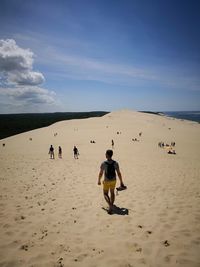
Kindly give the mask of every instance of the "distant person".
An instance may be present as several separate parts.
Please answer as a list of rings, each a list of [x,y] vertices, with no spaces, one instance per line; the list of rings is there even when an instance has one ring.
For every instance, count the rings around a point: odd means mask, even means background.
[[[112,150],[114,147],[114,142],[115,141],[111,140]]]
[[[74,158],[77,159],[78,159],[79,153],[79,152],[76,146],[74,146],[73,150],[74,154]]]
[[[142,136],[142,132],[140,132],[139,135],[140,138]]]
[[[106,152],[106,156],[107,160],[102,163],[100,167],[100,170],[98,180],[98,185],[101,185],[101,179],[104,173],[103,190],[104,197],[109,206],[108,213],[111,214],[112,214],[113,206],[115,199],[115,192],[114,192],[116,184],[116,171],[120,181],[120,185],[121,187],[125,187],[122,180],[122,176],[120,171],[118,162],[117,162],[112,159],[113,153],[113,151],[111,150],[107,150]],[[110,197],[109,194],[109,190],[110,192]]]
[[[158,145],[161,149],[162,146],[162,142],[159,142]]]
[[[54,149],[52,145],[51,145],[49,149],[50,159],[55,159],[54,153]]]
[[[175,147],[173,146],[175,146],[175,142],[171,142],[171,146]]]
[[[62,150],[61,146],[59,146],[58,151],[58,157],[61,158],[62,158]]]

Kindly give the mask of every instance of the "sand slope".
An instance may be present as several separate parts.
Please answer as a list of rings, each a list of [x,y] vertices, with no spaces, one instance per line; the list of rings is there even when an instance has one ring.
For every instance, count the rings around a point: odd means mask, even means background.
[[[84,266],[88,267],[103,266],[117,267],[150,266],[182,266],[195,267],[200,266],[200,140],[200,127],[197,123],[130,111],[111,112],[103,117],[59,122],[51,126],[14,136],[0,141],[0,246],[0,266],[33,266],[57,266]],[[116,204],[120,209],[116,210],[116,214],[109,215],[101,208],[106,206],[102,193],[102,188],[97,185],[97,180],[100,163],[104,160],[105,150],[111,147],[111,139],[115,141],[114,158],[119,162],[124,181],[128,189],[119,193],[116,197]],[[177,155],[170,155],[157,145],[159,141],[168,142],[175,141]],[[48,150],[51,143],[55,148],[57,153],[59,144],[63,150],[63,159],[49,159]],[[80,158],[75,160],[72,153],[73,145],[77,145],[80,152]],[[140,142],[133,142],[131,138],[138,138]],[[91,144],[89,140],[95,140],[96,144]],[[137,135],[142,130],[142,137]]]

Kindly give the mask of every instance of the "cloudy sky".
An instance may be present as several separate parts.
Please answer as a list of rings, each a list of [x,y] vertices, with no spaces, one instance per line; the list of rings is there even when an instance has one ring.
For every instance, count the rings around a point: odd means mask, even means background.
[[[160,111],[200,110],[200,2],[196,0],[123,0],[36,0],[0,0],[0,113],[43,112],[68,111],[113,110],[126,109]]]

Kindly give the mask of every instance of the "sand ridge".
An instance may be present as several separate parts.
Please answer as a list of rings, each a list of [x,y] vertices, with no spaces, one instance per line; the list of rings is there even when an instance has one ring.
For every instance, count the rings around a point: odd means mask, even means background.
[[[137,112],[124,110],[110,113],[103,117],[59,122],[50,126],[1,140],[0,145],[0,164],[1,168],[0,179],[0,266],[91,266],[115,266],[120,267],[143,266],[199,266],[200,262],[199,250],[200,246],[200,163],[200,127],[197,123]],[[106,204],[102,194],[102,188],[97,185],[97,180],[100,164],[105,158],[105,150],[111,147],[111,139],[115,141],[114,154],[114,159],[119,162],[124,181],[128,189],[117,194],[115,203],[119,212],[109,216],[105,211]],[[169,155],[166,150],[158,147],[160,141],[168,143],[175,141],[177,155]],[[51,143],[55,148],[56,160],[49,160],[48,150]],[[78,160],[74,160],[72,151],[74,144],[79,148],[80,156]],[[59,144],[63,150],[63,158],[59,160],[57,154]],[[95,140],[95,144],[91,144],[89,140]],[[138,132],[142,132],[142,137],[138,136]],[[137,143],[131,140],[137,138]],[[1,143],[6,143],[4,148]]]

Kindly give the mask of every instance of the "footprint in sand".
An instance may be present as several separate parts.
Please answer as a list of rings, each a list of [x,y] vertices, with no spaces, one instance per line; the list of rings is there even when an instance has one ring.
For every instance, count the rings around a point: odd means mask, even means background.
[[[100,250],[93,248],[92,251],[97,252],[99,254],[104,253],[104,250]]]
[[[15,217],[14,221],[15,219],[15,221],[24,220],[25,218],[26,217],[22,215],[20,216]]]
[[[164,257],[164,261],[167,263],[170,263],[173,256],[174,255],[168,255]]]
[[[28,251],[28,245],[23,245],[19,248],[22,250]]]
[[[137,250],[136,248],[136,252],[142,252],[142,248],[138,248]]]
[[[39,239],[41,240],[45,238],[48,234],[48,230],[44,229],[45,230],[41,230],[42,235]]]

